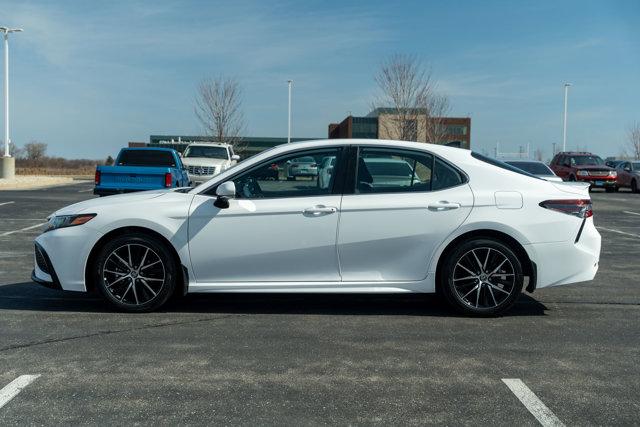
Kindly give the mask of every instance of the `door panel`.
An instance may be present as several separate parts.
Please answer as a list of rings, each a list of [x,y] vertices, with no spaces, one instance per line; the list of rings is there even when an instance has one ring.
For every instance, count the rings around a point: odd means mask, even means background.
[[[189,247],[195,279],[199,284],[219,282],[326,281],[340,281],[336,246],[336,235],[341,195],[248,200],[232,199],[228,209],[219,209],[213,205],[214,197],[197,195],[192,203],[189,221]]]
[[[338,250],[343,281],[417,281],[426,278],[430,259],[433,253],[445,238],[461,225],[469,214],[473,205],[473,195],[469,186],[465,185],[434,192],[347,195],[343,197],[338,238]]]

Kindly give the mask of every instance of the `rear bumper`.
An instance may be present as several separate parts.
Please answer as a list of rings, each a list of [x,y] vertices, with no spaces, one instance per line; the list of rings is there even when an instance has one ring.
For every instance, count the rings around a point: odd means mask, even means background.
[[[128,189],[119,189],[105,188],[95,187],[92,194],[103,196],[113,195],[120,194],[128,193],[145,191],[156,190],[166,189],[167,187],[150,188]]]
[[[601,246],[601,237],[594,225],[593,219],[589,217],[586,221],[579,238],[576,242],[572,241],[547,243],[541,243],[526,245],[525,247],[530,257],[537,266],[537,278],[536,289],[593,280],[598,269]]]

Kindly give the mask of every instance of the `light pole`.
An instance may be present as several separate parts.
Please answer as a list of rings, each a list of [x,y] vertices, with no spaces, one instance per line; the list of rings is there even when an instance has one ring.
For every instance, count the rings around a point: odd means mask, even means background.
[[[10,33],[23,31],[20,29],[16,29],[5,27],[0,27],[0,32],[3,33],[4,39],[4,123],[5,127],[4,138],[4,145],[5,149],[4,155],[0,164],[0,178],[12,179],[14,177],[15,169],[15,160],[10,156],[9,151],[10,138],[9,137],[9,52],[8,37]]]
[[[293,81],[292,80],[288,80],[288,128],[288,132],[287,143],[291,143],[291,99],[292,85]]]
[[[564,88],[564,107],[563,128],[563,152],[567,151],[566,150],[566,144],[567,124],[567,113],[568,97],[568,93],[569,87],[572,85],[569,83],[565,83]]]

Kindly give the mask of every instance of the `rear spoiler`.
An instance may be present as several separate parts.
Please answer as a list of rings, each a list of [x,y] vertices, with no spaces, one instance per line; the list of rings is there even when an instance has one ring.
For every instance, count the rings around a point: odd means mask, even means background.
[[[590,184],[588,183],[571,181],[567,182],[558,182],[548,181],[553,185],[560,190],[567,193],[579,195],[589,197],[589,190]]]

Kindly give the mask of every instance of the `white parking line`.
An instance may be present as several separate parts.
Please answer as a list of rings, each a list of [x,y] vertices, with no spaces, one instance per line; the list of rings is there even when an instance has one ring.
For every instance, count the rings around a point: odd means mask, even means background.
[[[631,233],[625,232],[619,230],[611,229],[603,227],[598,226],[597,229],[615,233],[624,235],[632,237],[640,238],[640,235]]]
[[[0,206],[11,204],[16,203],[13,201],[8,201],[10,202],[6,202],[0,203]]]
[[[39,374],[37,375],[23,375],[17,378],[0,390],[0,409],[4,406],[16,396],[20,391],[26,387],[36,379],[41,376]]]
[[[93,191],[93,188],[88,189],[80,190],[77,192],[81,193]]]
[[[537,420],[544,426],[565,426],[555,415],[520,379],[501,379],[513,393]]]
[[[44,223],[42,223],[31,226],[16,230],[10,231],[0,234],[0,236],[7,236],[16,233],[30,230],[35,228],[40,227],[48,223],[46,222]]]
[[[629,211],[623,211],[623,213],[627,213],[628,214],[640,216],[640,213]]]

